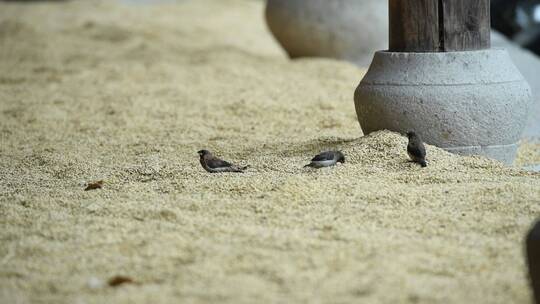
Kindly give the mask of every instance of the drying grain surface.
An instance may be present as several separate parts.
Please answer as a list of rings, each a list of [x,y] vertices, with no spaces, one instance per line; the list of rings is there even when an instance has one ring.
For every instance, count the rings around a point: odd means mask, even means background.
[[[523,251],[523,235],[540,212],[540,174],[508,168],[487,159],[458,157],[429,145],[427,169],[407,162],[405,137],[384,131],[363,137],[355,116],[352,94],[364,72],[346,63],[316,59],[289,62],[264,28],[261,2],[234,0],[195,0],[152,6],[129,6],[108,1],[0,3],[0,283],[0,303],[353,303],[530,303]],[[252,167],[244,174],[208,174],[200,167],[196,150],[210,149],[223,158]],[[318,170],[301,168],[314,154],[329,148],[343,149],[348,161],[344,165]],[[520,165],[537,156],[534,147],[526,146],[519,159]],[[103,180],[101,188],[85,191],[87,184]]]

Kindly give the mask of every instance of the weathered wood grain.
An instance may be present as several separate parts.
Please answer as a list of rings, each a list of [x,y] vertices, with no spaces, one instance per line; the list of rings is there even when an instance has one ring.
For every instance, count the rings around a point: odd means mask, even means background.
[[[390,24],[389,38],[391,51],[402,52],[430,52],[461,51],[485,49],[490,48],[490,0],[389,0]]]
[[[439,47],[438,7],[438,0],[389,0],[390,26],[390,50],[400,52],[422,52],[437,51]]]
[[[442,0],[444,16],[443,15],[444,25],[444,51],[460,51],[486,49],[490,47],[490,0]]]

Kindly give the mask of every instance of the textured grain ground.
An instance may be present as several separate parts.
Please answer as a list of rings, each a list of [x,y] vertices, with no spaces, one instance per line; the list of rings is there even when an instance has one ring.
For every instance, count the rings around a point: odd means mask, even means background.
[[[529,303],[522,247],[523,235],[540,211],[540,173],[529,173],[480,158],[462,158],[428,146],[430,166],[426,170],[407,162],[404,137],[386,131],[362,137],[355,115],[351,94],[364,72],[349,64],[326,60],[288,61],[263,27],[261,2],[253,1],[194,0],[160,6],[122,6],[107,2],[79,1],[60,3],[0,4],[0,303],[351,303]],[[245,174],[209,175],[199,167],[196,151],[207,147],[226,159],[253,165]],[[349,158],[343,166],[315,171],[301,168],[312,155],[326,148],[341,148]],[[538,161],[538,145],[526,143],[520,152],[519,165]],[[114,275],[127,275],[137,282],[115,288],[102,285]],[[103,179],[104,189],[83,191],[87,182]]]

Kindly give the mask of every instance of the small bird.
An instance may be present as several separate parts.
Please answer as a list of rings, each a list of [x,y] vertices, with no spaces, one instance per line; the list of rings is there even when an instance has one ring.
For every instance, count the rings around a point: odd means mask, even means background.
[[[422,167],[426,167],[427,165],[425,158],[426,156],[426,151],[423,143],[420,137],[419,137],[414,131],[407,132],[408,141],[407,150],[409,156],[413,162],[419,163]]]
[[[237,172],[241,173],[245,171],[249,166],[242,166],[244,167],[234,165],[226,161],[220,159],[214,156],[210,151],[206,150],[199,150],[198,153],[200,157],[200,162],[203,168],[207,171],[211,173],[230,172]]]
[[[536,300],[536,303],[540,303],[540,222],[537,222],[529,232],[526,237],[526,251],[529,269],[530,282],[533,290],[533,294]]]
[[[336,164],[338,162],[344,163],[345,159],[344,154],[340,151],[326,151],[317,155],[312,159],[310,163],[304,166],[305,167],[319,168],[332,166]]]

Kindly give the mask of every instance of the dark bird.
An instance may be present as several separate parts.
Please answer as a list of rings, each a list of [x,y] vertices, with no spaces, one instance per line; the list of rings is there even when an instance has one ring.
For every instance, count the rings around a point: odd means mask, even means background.
[[[211,173],[230,172],[243,172],[250,166],[242,166],[244,167],[234,165],[226,161],[220,159],[214,156],[210,151],[206,150],[199,150],[198,153],[200,157],[200,162],[203,168],[207,171]]]
[[[540,304],[540,221],[535,224],[528,234],[526,238],[526,250],[529,270],[530,280],[534,295],[536,303]]]
[[[326,151],[317,155],[312,159],[310,163],[303,167],[319,168],[332,166],[334,165],[338,162],[344,163],[345,159],[344,154],[340,151]]]
[[[411,131],[407,133],[408,140],[407,151],[409,156],[412,161],[417,163],[421,165],[422,167],[426,167],[427,165],[425,158],[426,156],[426,151],[423,143],[420,137],[415,133],[415,132]]]

